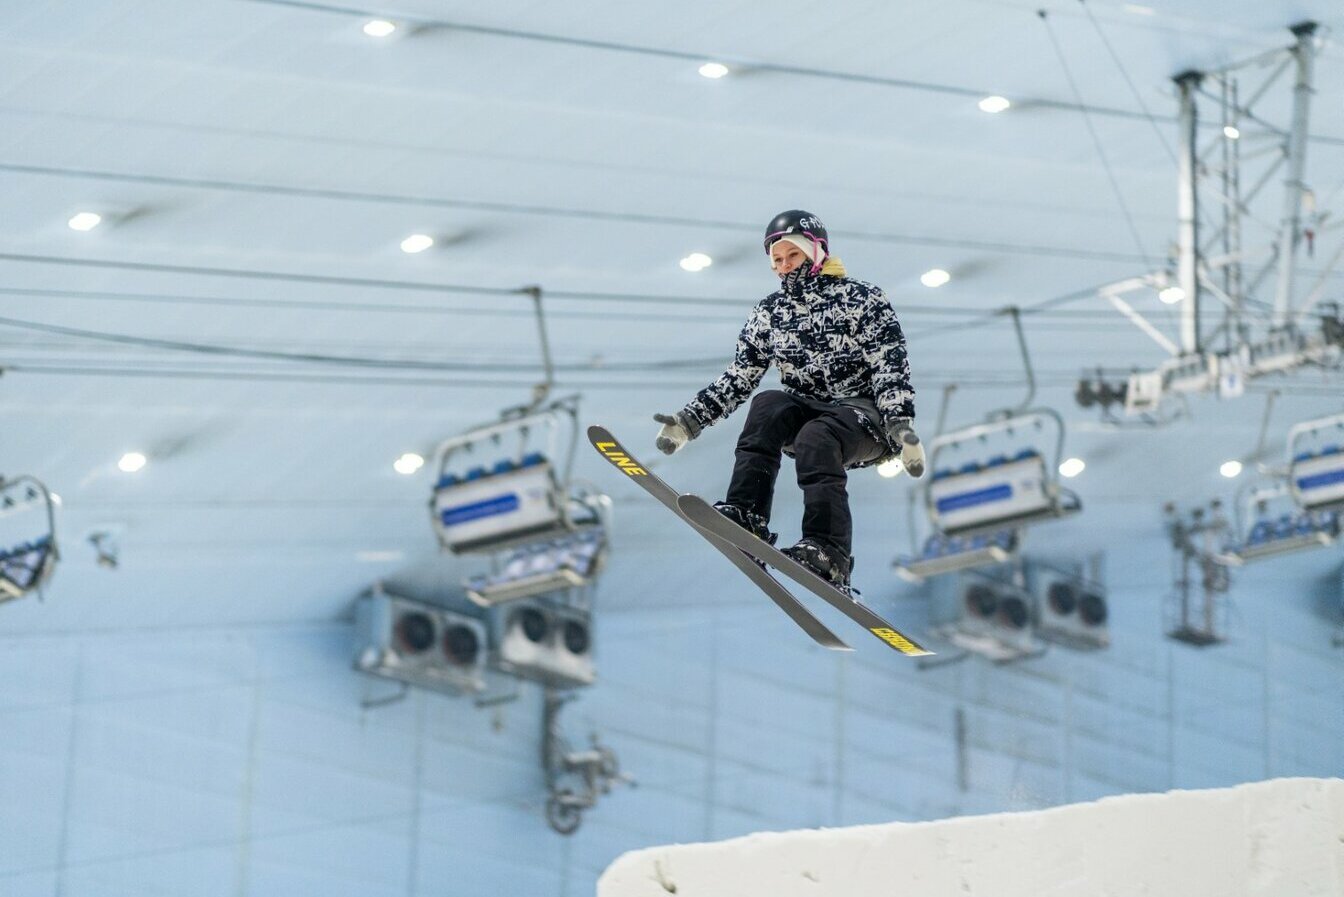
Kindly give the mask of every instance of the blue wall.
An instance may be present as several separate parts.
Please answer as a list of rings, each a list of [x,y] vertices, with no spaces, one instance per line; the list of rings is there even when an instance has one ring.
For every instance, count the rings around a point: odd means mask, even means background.
[[[0,892],[7,897],[193,895],[587,895],[603,867],[624,850],[660,843],[722,838],[764,829],[885,822],[1040,807],[1126,792],[1213,787],[1279,776],[1338,776],[1344,771],[1344,650],[1330,644],[1335,628],[1305,591],[1244,590],[1229,643],[1200,650],[1161,637],[1162,590],[1145,587],[1111,592],[1114,646],[1093,655],[1055,650],[1038,659],[1001,667],[973,658],[925,670],[827,616],[860,650],[842,657],[815,649],[725,566],[668,566],[628,545],[604,582],[596,634],[600,682],[563,711],[562,727],[577,745],[596,730],[639,783],[604,797],[571,838],[551,833],[542,817],[544,786],[539,761],[541,694],[529,683],[514,701],[483,709],[464,699],[415,691],[401,702],[363,710],[360,702],[396,689],[351,671],[352,632],[348,623],[5,636],[0,661]],[[902,622],[921,620],[921,600],[892,591],[873,602]],[[959,753],[954,733],[959,710],[965,722],[965,753]],[[692,576],[680,589],[668,585],[671,575]]]

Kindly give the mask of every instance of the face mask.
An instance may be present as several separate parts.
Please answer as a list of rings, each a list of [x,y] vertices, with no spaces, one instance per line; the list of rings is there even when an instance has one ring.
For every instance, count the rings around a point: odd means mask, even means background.
[[[813,266],[810,261],[805,260],[800,266],[787,274],[780,275],[781,286],[787,295],[794,296],[800,295],[806,283],[812,280],[817,276],[813,271]]]

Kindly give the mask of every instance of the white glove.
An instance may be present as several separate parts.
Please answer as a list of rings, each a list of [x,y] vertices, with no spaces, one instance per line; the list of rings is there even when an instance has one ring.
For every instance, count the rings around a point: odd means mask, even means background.
[[[655,442],[657,449],[665,454],[670,455],[684,446],[691,438],[689,430],[681,421],[678,415],[656,414],[652,418],[662,426],[657,435]]]
[[[909,419],[902,419],[892,422],[888,432],[900,448],[900,459],[905,470],[914,478],[921,478],[925,471],[925,453],[919,438],[911,426]]]

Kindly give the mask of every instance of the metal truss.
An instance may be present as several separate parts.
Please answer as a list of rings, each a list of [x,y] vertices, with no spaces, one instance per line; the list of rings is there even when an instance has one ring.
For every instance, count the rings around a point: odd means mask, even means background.
[[[1344,352],[1344,323],[1336,303],[1324,303],[1329,278],[1344,256],[1344,238],[1309,287],[1299,281],[1301,255],[1314,252],[1316,240],[1344,224],[1316,206],[1315,194],[1304,182],[1314,61],[1319,42],[1316,22],[1292,25],[1293,44],[1214,71],[1186,71],[1174,77],[1179,105],[1178,226],[1175,254],[1169,267],[1106,285],[1099,294],[1171,356],[1152,370],[1131,373],[1123,385],[1101,388],[1086,377],[1079,385],[1080,405],[1121,403],[1127,416],[1154,416],[1165,398],[1180,394],[1214,392],[1225,399],[1243,394],[1247,380],[1309,366],[1334,366]],[[1179,333],[1172,338],[1124,298],[1127,293],[1158,290],[1166,302],[1179,303]],[[1201,113],[1211,106],[1215,137],[1201,141]],[[1286,123],[1278,123],[1286,97],[1273,89],[1291,80]],[[1266,188],[1277,179],[1283,191],[1277,214]],[[1220,312],[1222,321],[1208,333],[1201,328]]]

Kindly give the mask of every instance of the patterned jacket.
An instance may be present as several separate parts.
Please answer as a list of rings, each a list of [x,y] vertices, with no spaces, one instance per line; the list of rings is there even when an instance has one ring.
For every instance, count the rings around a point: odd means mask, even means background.
[[[869,463],[879,463],[899,452],[886,436],[885,427],[898,418],[914,418],[914,397],[904,336],[890,303],[877,286],[849,278],[839,259],[829,258],[817,276],[800,269],[784,279],[781,289],[764,298],[753,310],[737,340],[734,358],[727,370],[692,399],[680,413],[692,435],[730,415],[757,388],[771,362],[777,366],[785,391],[805,398],[854,406],[872,435],[888,447],[889,455]]]

